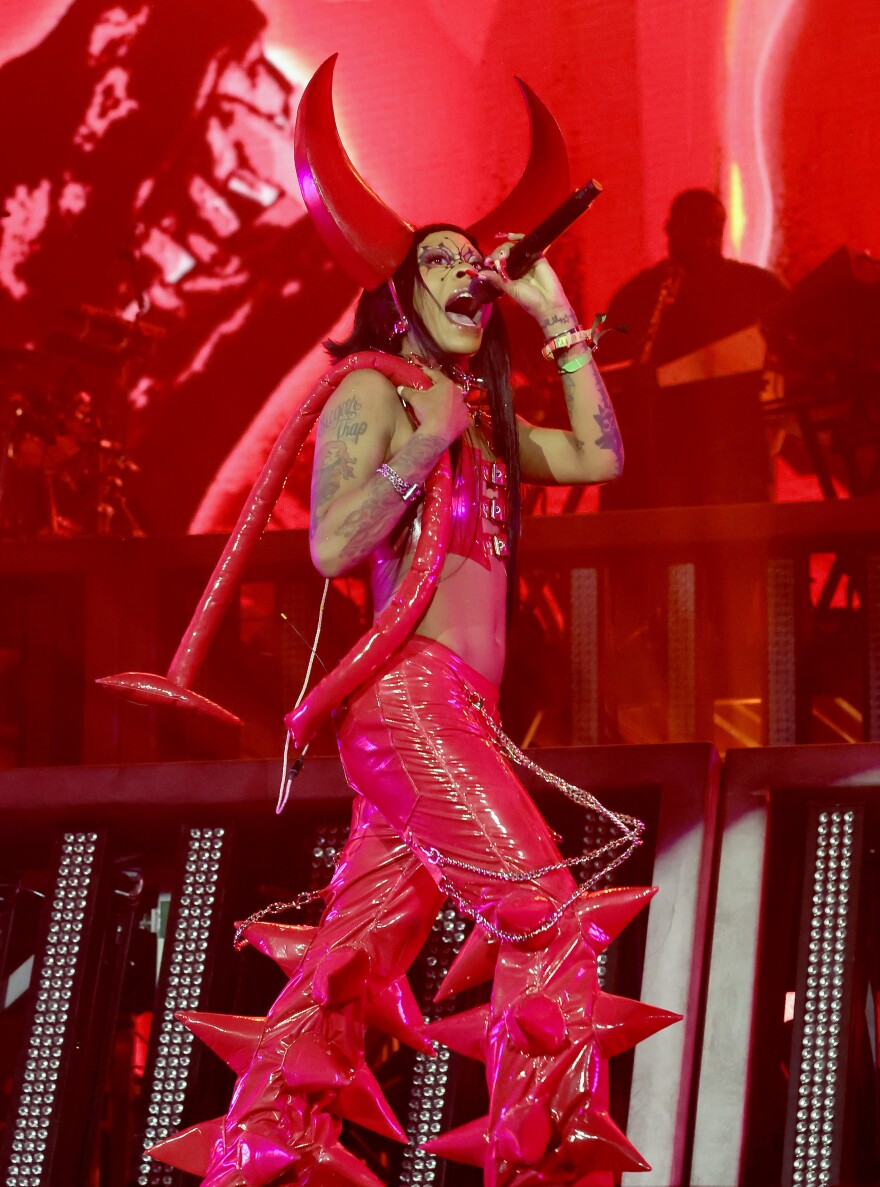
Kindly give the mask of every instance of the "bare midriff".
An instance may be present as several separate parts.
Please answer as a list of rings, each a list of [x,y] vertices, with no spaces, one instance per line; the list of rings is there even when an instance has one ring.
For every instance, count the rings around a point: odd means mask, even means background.
[[[450,551],[446,559],[430,605],[416,627],[417,634],[437,641],[450,648],[467,664],[496,686],[500,683],[505,659],[507,572],[504,560],[494,555],[478,560]],[[371,581],[375,614],[383,609],[409,569],[414,555],[415,542],[413,533],[407,529],[398,540],[390,540],[373,554],[370,565]],[[483,530],[493,534],[495,525],[485,524]],[[473,444],[478,447],[482,444],[473,439]]]
[[[488,569],[470,559],[454,555],[448,555],[429,608],[416,627],[416,633],[435,640],[450,648],[467,664],[497,686],[500,682],[505,661],[506,571],[503,560],[493,559]],[[402,562],[399,572],[401,580],[413,559],[410,553]],[[383,607],[377,603],[377,613]]]

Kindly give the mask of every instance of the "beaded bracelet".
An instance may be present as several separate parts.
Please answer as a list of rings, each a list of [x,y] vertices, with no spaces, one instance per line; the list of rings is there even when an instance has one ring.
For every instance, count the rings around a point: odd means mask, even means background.
[[[410,484],[404,479],[388,464],[382,464],[376,472],[384,477],[391,485],[404,502],[408,503],[420,497],[423,493],[423,487],[417,483]]]

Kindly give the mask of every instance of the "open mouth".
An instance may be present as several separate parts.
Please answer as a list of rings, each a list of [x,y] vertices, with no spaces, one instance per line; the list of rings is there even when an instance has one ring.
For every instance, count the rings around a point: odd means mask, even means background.
[[[446,303],[445,312],[448,319],[456,326],[467,329],[481,329],[489,306],[480,303],[472,297],[466,288],[453,294]]]

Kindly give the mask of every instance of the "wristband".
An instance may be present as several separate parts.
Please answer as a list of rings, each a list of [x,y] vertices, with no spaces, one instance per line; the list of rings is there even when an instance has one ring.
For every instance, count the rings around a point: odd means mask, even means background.
[[[423,495],[423,487],[417,483],[408,484],[389,464],[383,464],[375,471],[386,479],[405,503],[409,503]]]
[[[577,371],[587,364],[592,359],[592,354],[589,352],[561,362],[557,361],[557,366],[560,374],[572,373]]]
[[[589,342],[591,338],[591,332],[578,325],[574,330],[564,332],[546,340],[542,348],[542,353],[544,358],[551,362],[556,353],[566,350],[572,346],[582,342]]]

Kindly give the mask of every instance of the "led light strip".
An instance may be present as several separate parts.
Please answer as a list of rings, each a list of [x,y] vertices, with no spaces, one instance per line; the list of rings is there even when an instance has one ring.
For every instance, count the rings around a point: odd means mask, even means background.
[[[839,1092],[839,1066],[850,904],[850,879],[853,857],[854,811],[849,809],[819,812],[815,855],[803,1026],[798,1083],[791,1181],[794,1187],[822,1187],[830,1183],[833,1170],[831,1152]]]
[[[70,832],[63,834],[60,861],[51,901],[48,935],[36,986],[35,1013],[25,1057],[23,1081],[10,1146],[9,1164],[5,1181],[6,1187],[40,1187],[48,1168],[53,1114],[58,1110],[59,1083],[65,1051],[74,1036],[68,1033],[76,981],[84,955],[84,935],[99,876],[98,848],[101,841],[97,832]]]
[[[609,820],[591,813],[585,815],[584,820],[581,852],[585,853],[600,848],[614,837],[616,831]],[[605,989],[608,972],[609,953],[614,947],[614,943],[597,955],[597,974],[600,989]],[[600,858],[594,863],[582,867],[577,876],[580,883],[595,873],[600,863]],[[613,872],[607,872],[592,889],[599,891],[612,885]]]
[[[401,1187],[430,1187],[438,1181],[438,1157],[419,1148],[422,1143],[439,1135],[443,1126],[452,1051],[438,1043],[438,1054],[433,1057],[420,1052],[415,1057],[408,1113],[407,1130],[411,1143],[404,1151],[400,1181]],[[450,965],[465,939],[468,923],[453,907],[445,907],[439,916],[429,940],[426,955],[427,967],[424,990],[426,1000],[432,1001]],[[455,1004],[446,1003],[431,1012],[435,1018],[455,1011]]]
[[[157,1020],[156,1055],[149,1088],[143,1151],[136,1181],[139,1187],[171,1187],[179,1178],[179,1172],[147,1157],[146,1150],[180,1128],[196,1038],[174,1017],[177,1011],[199,1010],[203,995],[206,967],[216,915],[223,862],[228,846],[226,829],[220,828],[192,828],[187,830],[187,846],[183,877],[173,930],[166,945],[167,970],[165,996],[161,1015]]]

